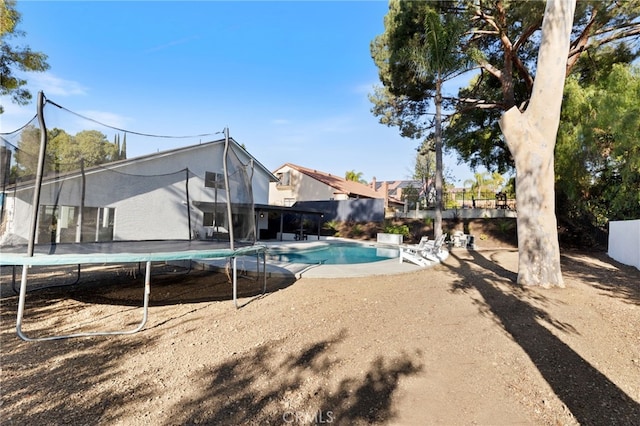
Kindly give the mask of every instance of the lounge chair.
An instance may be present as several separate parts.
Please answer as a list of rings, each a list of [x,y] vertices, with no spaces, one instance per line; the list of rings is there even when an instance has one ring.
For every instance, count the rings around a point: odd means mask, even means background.
[[[426,248],[428,241],[428,237],[423,236],[418,244],[405,244],[399,246],[399,260],[402,264],[405,259],[411,262],[420,266],[428,266],[428,262],[418,253]]]
[[[400,246],[400,252],[399,259],[401,264],[405,260],[424,267],[431,265],[434,262],[439,263],[441,260],[440,256],[447,234],[443,234],[435,240],[429,241],[427,237],[423,237],[417,245],[406,245]]]

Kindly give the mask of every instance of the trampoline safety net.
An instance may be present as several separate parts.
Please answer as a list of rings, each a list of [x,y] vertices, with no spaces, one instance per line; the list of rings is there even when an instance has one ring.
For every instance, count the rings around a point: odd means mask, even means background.
[[[0,221],[0,252],[27,252],[32,245],[38,254],[55,253],[54,246],[68,245],[67,254],[89,243],[111,251],[116,244],[94,244],[124,241],[131,243],[163,240],[208,241],[217,247],[234,249],[234,245],[247,245],[255,242],[255,221],[251,183],[252,164],[244,150],[224,132],[219,139],[202,143],[200,135],[184,142],[183,147],[156,152],[156,147],[166,145],[166,137],[147,135],[114,128],[68,110],[48,100],[42,94],[38,114],[23,127],[11,133],[2,133],[0,151],[1,202]],[[129,159],[127,153],[133,146],[136,152],[154,152]]]

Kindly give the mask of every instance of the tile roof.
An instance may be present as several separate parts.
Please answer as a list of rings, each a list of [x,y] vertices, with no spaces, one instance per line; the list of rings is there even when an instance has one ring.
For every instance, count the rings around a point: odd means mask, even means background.
[[[300,172],[335,189],[337,193],[342,193],[351,196],[358,196],[366,198],[384,198],[384,194],[382,191],[378,192],[373,189],[368,185],[353,181],[349,181],[340,177],[316,170],[307,168],[290,163],[286,163],[277,169],[287,166]]]

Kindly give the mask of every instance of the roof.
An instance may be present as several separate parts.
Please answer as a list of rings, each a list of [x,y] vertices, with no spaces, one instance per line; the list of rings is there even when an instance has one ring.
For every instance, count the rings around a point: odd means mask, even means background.
[[[200,149],[204,147],[219,144],[224,144],[225,138],[193,145],[191,145],[134,157],[101,164],[85,168],[85,173],[103,170],[107,167],[111,168],[115,166],[127,165],[172,155],[176,153]],[[252,159],[254,165],[262,170],[268,176],[271,181],[275,182],[279,179],[275,176],[243,147],[231,137],[229,139],[230,145],[235,145],[235,149],[243,151]],[[47,176],[43,177],[43,182],[49,182],[69,178],[73,178],[81,174],[80,170],[75,170],[55,175],[55,177]],[[23,183],[34,184],[36,179],[32,179]]]
[[[308,208],[295,207],[295,206],[288,207],[279,205],[259,204],[254,204],[254,209],[256,212],[261,211],[273,211],[281,213],[297,213],[306,214],[323,215],[324,212],[316,209]]]
[[[286,167],[296,170],[335,189],[337,193],[347,194],[349,196],[355,196],[367,198],[384,198],[385,194],[381,192],[377,192],[368,185],[353,181],[350,181],[340,177],[316,170],[307,168],[290,163],[285,163],[276,170],[276,171]]]
[[[395,181],[380,181],[376,182],[376,189],[379,189],[383,187],[385,183],[388,185],[389,191],[394,191],[399,188],[403,189],[411,187],[418,189],[422,188],[424,184],[421,180],[397,180]]]
[[[204,146],[224,143],[226,139],[219,139],[194,145],[190,145],[185,147],[181,147],[149,154],[109,163],[106,164],[112,165],[120,163],[133,163],[142,160],[151,159],[155,157],[160,157],[180,152],[194,150],[198,149]],[[254,165],[263,170],[269,177],[273,181],[277,181],[277,178],[261,163],[241,145],[231,137],[229,137],[229,142],[237,147],[236,148],[245,152],[248,156],[254,160]]]

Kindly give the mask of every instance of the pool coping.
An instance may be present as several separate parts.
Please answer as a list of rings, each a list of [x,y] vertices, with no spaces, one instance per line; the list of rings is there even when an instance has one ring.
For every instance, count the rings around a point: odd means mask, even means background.
[[[395,275],[423,270],[434,266],[440,262],[430,262],[429,266],[425,267],[406,262],[400,262],[399,258],[366,263],[333,265],[321,264],[305,264],[268,260],[266,264],[266,271],[268,276],[276,275],[287,276],[294,275],[296,279],[305,278],[333,278],[362,277],[380,275]],[[330,237],[326,239],[305,241],[279,241],[259,242],[269,248],[284,248],[290,249],[303,248],[338,243],[355,243],[363,245],[387,248],[398,248],[398,245],[380,244],[373,241],[367,241]],[[258,272],[255,257],[243,257],[238,259],[238,270],[245,271],[249,274]],[[211,260],[201,259],[196,262],[208,268],[218,269],[226,267],[226,260]],[[441,261],[447,258],[450,253],[444,249]]]

